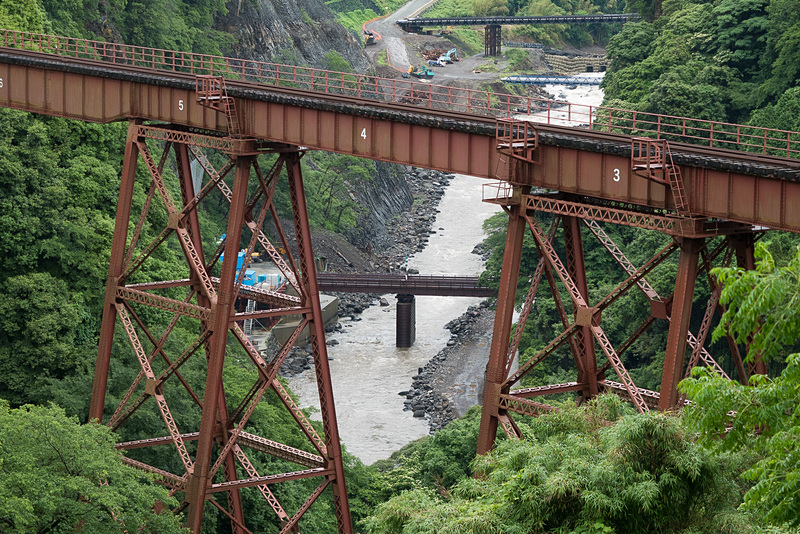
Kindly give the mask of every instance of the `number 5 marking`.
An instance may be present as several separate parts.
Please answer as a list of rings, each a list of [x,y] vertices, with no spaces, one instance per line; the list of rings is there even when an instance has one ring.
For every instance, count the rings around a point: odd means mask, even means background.
[[[620,170],[617,168],[614,169],[614,174],[613,179],[615,182],[619,182],[621,178],[620,175]]]
[[[366,128],[364,128],[361,133],[360,135],[362,139],[366,139],[367,137]]]
[[[180,111],[184,110],[184,100],[180,99],[178,105]]]
[[[1,77],[0,79],[0,87],[1,89],[4,85],[4,81]]]

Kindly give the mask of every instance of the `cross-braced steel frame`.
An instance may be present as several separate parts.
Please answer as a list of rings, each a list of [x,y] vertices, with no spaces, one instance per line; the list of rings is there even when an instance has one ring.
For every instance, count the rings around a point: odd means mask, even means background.
[[[485,49],[485,56],[488,57],[498,56],[501,52],[501,26],[496,24],[490,24],[485,27],[484,31]]]
[[[545,395],[572,392],[582,401],[603,392],[614,392],[629,400],[639,412],[674,409],[684,401],[678,397],[677,384],[696,365],[709,366],[725,377],[725,372],[704,347],[714,313],[724,311],[719,301],[721,289],[710,274],[713,264],[729,265],[735,255],[739,267],[753,269],[754,241],[762,234],[747,225],[730,225],[694,219],[683,213],[646,213],[633,207],[608,207],[565,195],[532,194],[528,187],[497,185],[504,192],[489,200],[501,205],[509,217],[492,342],[487,370],[478,453],[483,454],[492,448],[499,427],[512,439],[521,438],[521,433],[511,414],[535,416],[555,408],[531,399]],[[622,355],[657,319],[669,323],[660,392],[649,391],[636,385],[625,366]],[[532,357],[521,359],[517,369],[513,370],[521,336],[543,278],[549,287],[562,328],[555,338]],[[640,267],[635,267],[603,229],[600,222],[625,225],[663,232],[672,236],[672,240]],[[583,244],[583,235],[594,236],[625,274],[625,278],[609,293],[594,302],[590,302]],[[642,310],[642,323],[631,330],[628,338],[614,346],[602,328],[602,315],[618,298],[637,287],[649,303],[649,309]],[[532,387],[520,387],[524,377],[564,344],[569,348],[575,364],[576,381]],[[646,276],[674,253],[678,254],[674,293],[666,297],[659,295],[647,281]],[[699,275],[707,276],[711,294],[697,337],[689,330],[689,323],[695,287]],[[524,236],[529,232],[534,239],[539,258],[535,273],[520,273]],[[530,276],[531,283],[512,337],[512,322],[518,278]],[[751,373],[764,373],[763,362],[745,370],[737,344],[729,337],[729,344],[739,380],[746,381]],[[542,228],[536,214],[554,214],[551,228]],[[556,240],[560,226],[563,234],[562,253],[557,253]],[[608,371],[613,371],[619,381],[607,379]]]
[[[249,532],[242,505],[242,491],[257,492],[278,517],[282,532],[297,532],[300,518],[326,489],[331,486],[339,532],[352,532],[330,378],[300,163],[303,152],[296,147],[266,144],[233,136],[221,138],[166,127],[156,128],[132,121],[129,125],[89,419],[100,421],[130,439],[116,446],[129,452],[125,462],[151,473],[178,497],[189,529],[200,533],[205,508],[214,507],[230,521],[234,534]],[[309,330],[320,399],[323,434],[319,434],[277,379],[277,371],[304,328]],[[271,358],[260,353],[243,333],[242,322],[248,319],[279,318],[290,314],[302,317],[290,339]],[[254,433],[250,416],[268,396],[296,422],[306,446],[290,446]],[[297,295],[243,286],[245,264],[237,271],[237,255],[243,248],[248,261],[258,245],[283,274]],[[212,197],[220,206],[229,203],[226,237],[214,248],[214,240],[203,239],[198,208]],[[239,353],[248,364],[253,378],[246,395],[230,396],[224,374],[226,356]],[[295,259],[279,220],[274,198],[278,181],[287,179],[298,253]],[[123,358],[132,352],[139,372],[126,388],[106,398],[113,358]],[[153,280],[159,253],[180,250],[186,262],[184,279]],[[302,504],[292,509],[283,508],[277,487],[304,479],[318,480]],[[132,421],[154,415],[163,420],[164,434],[156,436],[133,435]],[[136,185],[147,192],[137,218],[133,215]],[[259,302],[257,311],[238,311],[239,298]],[[179,323],[183,332],[194,331],[197,336],[188,344],[175,338]],[[257,156],[271,153],[272,169],[263,173]],[[226,162],[217,170],[204,152],[208,149],[216,150],[216,158]],[[192,167],[202,169],[203,181],[193,179]],[[184,408],[190,404],[192,413],[176,413],[175,403]],[[277,229],[271,238],[265,230],[267,220]],[[151,239],[144,228],[160,228]],[[271,472],[259,472],[258,466],[270,465]],[[116,384],[122,378],[110,376]]]

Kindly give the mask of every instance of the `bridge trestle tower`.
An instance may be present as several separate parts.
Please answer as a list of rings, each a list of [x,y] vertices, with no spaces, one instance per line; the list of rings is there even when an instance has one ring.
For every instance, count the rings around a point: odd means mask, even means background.
[[[575,393],[578,403],[604,392],[613,392],[629,400],[639,412],[676,409],[683,401],[678,395],[677,384],[696,365],[708,366],[725,377],[729,375],[704,347],[714,314],[724,312],[719,300],[721,289],[709,272],[716,265],[730,265],[735,258],[740,267],[753,269],[754,242],[765,232],[749,225],[691,216],[691,184],[685,184],[665,141],[633,139],[631,171],[661,184],[666,190],[664,210],[656,210],[538,189],[526,184],[532,166],[541,166],[534,124],[504,118],[497,124],[497,149],[501,156],[497,172],[501,182],[485,186],[484,201],[500,204],[509,217],[499,289],[495,323],[487,370],[478,452],[485,453],[493,447],[498,427],[511,439],[523,436],[511,414],[535,416],[556,409],[535,399],[541,396],[560,393]],[[659,392],[638,387],[626,366],[626,353],[657,321],[666,322],[666,347]],[[553,338],[538,351],[517,355],[523,329],[537,300],[537,296],[552,299],[560,323]],[[663,233],[659,246],[641,266],[635,266],[605,230],[609,224],[631,226]],[[609,255],[620,280],[614,289],[598,296],[598,289],[590,290],[583,242],[596,238]],[[575,367],[576,381],[556,384],[525,383],[533,370],[547,358],[557,357],[559,350],[570,353]],[[630,324],[622,338],[620,332],[605,332],[602,316],[615,313],[623,295],[637,292],[642,295],[626,302],[640,302],[639,324]],[[665,261],[675,264],[674,292],[661,296],[646,279]],[[696,285],[707,284],[708,302],[696,337],[689,328]],[[763,362],[745,369],[737,343],[728,339],[735,376],[745,383],[752,373],[765,373]],[[539,258],[533,273],[520,271],[525,234],[531,237]],[[529,287],[514,331],[512,322],[518,280],[529,277]]]
[[[500,55],[502,46],[501,26],[497,24],[490,24],[485,26],[484,30],[485,50],[485,57],[494,57]]]
[[[330,486],[340,532],[352,532],[310,235],[300,161],[304,152],[298,147],[233,136],[221,137],[170,126],[154,127],[132,120],[129,125],[90,412],[90,418],[107,424],[125,440],[116,447],[127,451],[126,463],[154,474],[182,502],[175,513],[186,513],[187,527],[198,533],[209,504],[231,523],[233,533],[249,532],[242,504],[242,492],[252,492],[272,509],[283,532],[295,532],[304,513]],[[277,379],[278,370],[304,326],[309,326],[320,399],[323,432],[321,436]],[[273,354],[259,351],[243,333],[242,322],[299,314],[303,319],[289,340]],[[250,417],[267,400],[296,422],[297,443],[292,446],[256,434]],[[256,246],[274,263],[299,296],[244,285],[245,268]],[[296,239],[296,258],[282,228],[275,202],[276,189],[280,180],[287,180]],[[228,204],[226,236],[203,234],[199,207],[210,201],[216,206]],[[184,272],[169,280],[159,278],[158,257],[168,249],[182,251],[185,260]],[[112,359],[131,357],[141,371],[121,389],[106,394],[110,384],[119,384],[124,378],[113,375]],[[276,486],[298,484],[302,480],[312,480],[304,502],[286,505],[277,496]],[[141,435],[131,423],[138,418],[161,418],[165,425],[163,435]],[[235,119],[235,105],[222,92],[214,108]],[[259,302],[256,311],[239,311],[238,298]],[[179,323],[196,333],[194,340],[180,339],[176,327]],[[240,269],[235,258],[243,251],[246,260]],[[268,221],[277,229],[271,237],[265,229]],[[228,131],[235,135],[235,121]]]

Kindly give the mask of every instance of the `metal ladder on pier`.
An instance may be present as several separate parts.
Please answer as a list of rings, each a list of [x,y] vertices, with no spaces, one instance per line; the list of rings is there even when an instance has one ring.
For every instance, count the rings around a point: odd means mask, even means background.
[[[220,76],[202,75],[196,76],[196,94],[197,102],[202,105],[221,112],[225,114],[227,122],[229,136],[236,137],[240,136],[240,129],[238,116],[235,101],[232,97],[228,96],[224,78]]]
[[[499,118],[496,124],[496,132],[497,148],[499,152],[520,160],[531,163],[539,163],[539,159],[534,159],[534,155],[538,146],[538,132],[529,122],[515,119]]]
[[[674,164],[667,139],[635,138],[632,140],[631,161],[631,168],[633,172],[651,180],[668,186],[671,190],[677,211],[683,215],[691,215],[681,173],[680,168]]]
[[[498,177],[506,176],[508,180],[513,182],[516,178],[520,178],[526,174],[526,164],[541,164],[541,151],[538,151],[538,131],[527,121],[505,118],[498,118],[496,124],[496,148],[501,156],[498,160],[498,168],[496,173]]]

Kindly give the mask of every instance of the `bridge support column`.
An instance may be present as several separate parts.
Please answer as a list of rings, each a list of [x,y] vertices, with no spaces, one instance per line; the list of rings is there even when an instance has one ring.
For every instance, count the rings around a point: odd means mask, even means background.
[[[487,25],[485,28],[485,56],[498,56],[501,52],[501,26],[497,25]]]
[[[412,346],[415,341],[415,299],[414,295],[406,294],[397,294],[396,332],[396,347],[401,348],[407,348]]]
[[[567,270],[581,296],[588,304],[589,298],[585,262],[581,232],[581,221],[576,217],[567,216],[562,217],[564,229],[565,246],[567,258]],[[577,352],[575,356],[583,365],[579,365],[578,382],[587,388],[585,398],[596,396],[598,392],[597,365],[594,343],[591,326],[586,325],[580,328],[574,336]],[[579,316],[577,307],[574,311],[574,320]]]
[[[215,428],[221,416],[218,402],[220,395],[224,395],[222,373],[228,338],[229,324],[235,311],[235,281],[238,273],[236,262],[232,260],[238,255],[252,157],[237,157],[235,165],[235,173],[230,212],[225,243],[225,255],[228,261],[223,263],[216,303],[212,308],[214,312],[213,322],[207,325],[212,331],[207,348],[207,359],[208,363],[202,413],[196,454],[193,471],[189,476],[188,490],[186,496],[189,506],[187,513],[187,525],[194,533],[200,533],[205,503],[210,484],[213,449],[216,441]],[[236,516],[236,510],[231,510],[232,515]]]
[[[713,292],[697,338],[688,329],[697,274],[719,265],[729,265],[735,247],[730,241],[742,240],[739,255],[745,265],[754,236],[743,236],[750,228],[732,226],[722,231],[733,236],[707,250],[706,240],[721,233],[717,228],[702,230],[685,222],[683,227],[665,226],[671,239],[640,266],[634,265],[603,229],[600,223],[617,223],[649,230],[665,223],[674,224],[674,217],[636,213],[636,218],[620,218],[621,209],[577,201],[574,197],[524,192],[517,195],[504,195],[492,201],[503,206],[509,217],[492,343],[487,370],[483,408],[477,452],[481,454],[491,450],[499,424],[511,439],[521,435],[511,416],[515,414],[534,416],[558,409],[534,400],[538,396],[581,392],[584,396],[612,392],[627,398],[641,414],[652,409],[671,410],[680,404],[676,388],[681,377],[688,345],[694,347],[690,363],[711,367],[722,376],[728,375],[703,346],[717,300]],[[670,322],[660,393],[637,386],[626,368],[623,356],[655,321]],[[581,226],[584,222],[626,276],[603,296],[592,290],[586,272]],[[510,336],[515,291],[519,280],[525,223],[532,233],[540,260],[535,271],[530,277],[530,289],[521,310],[514,338]],[[523,382],[537,366],[551,356],[565,362],[565,347],[571,348],[578,371],[578,381],[555,384],[535,385]],[[674,295],[662,299],[646,278],[677,250],[680,254]],[[538,318],[538,332],[527,330],[531,335],[542,337],[520,352],[519,368],[512,372],[508,364],[525,334],[525,321],[536,316],[529,313],[538,305],[540,314],[552,309],[562,321],[557,327],[551,317]],[[643,323],[626,325],[622,331],[605,333],[599,321],[603,313],[618,313],[630,318],[643,317]],[[549,231],[545,231],[536,219],[541,211],[554,220]],[[537,299],[541,276],[547,279],[550,295]],[[564,227],[563,247],[553,242],[560,222]],[[575,308],[571,315],[562,299],[566,289]],[[636,302],[648,305],[638,313],[630,309]],[[629,298],[627,294],[638,290],[645,298]],[[599,369],[596,359],[601,354],[606,360]],[[552,330],[552,335],[545,338],[540,333]],[[617,375],[603,379],[606,372]],[[525,257],[525,263],[532,265],[531,258]]]
[[[308,322],[317,380],[323,428],[327,445],[327,457],[328,469],[333,471],[327,478],[332,487],[334,499],[334,508],[340,533],[352,533],[352,527],[343,468],[343,462],[337,424],[324,331],[324,323],[319,296],[310,228],[308,218],[299,152],[288,154],[287,171],[289,178],[289,187],[294,218],[300,270],[304,296],[304,305],[311,308],[304,314]]]
[[[682,377],[683,366],[686,354],[687,340],[692,302],[698,267],[698,261],[700,250],[704,244],[704,239],[684,238],[680,244],[681,248],[678,265],[673,304],[660,389],[659,410],[663,411],[676,408],[678,401],[677,385]]]
[[[164,428],[139,440],[116,445],[130,451],[125,462],[151,473],[177,496],[191,532],[200,533],[206,511],[214,509],[222,521],[230,521],[232,534],[248,532],[247,518],[241,503],[240,490],[260,494],[276,515],[284,532],[298,532],[298,522],[326,489],[331,488],[339,532],[351,534],[352,530],[323,327],[300,164],[301,152],[289,145],[263,147],[253,140],[212,136],[132,123],[129,128],[90,415],[102,423],[111,357],[131,359],[123,364],[141,369],[128,387],[112,392],[121,400],[105,423],[116,432],[140,409],[149,420],[163,420]],[[278,370],[306,325],[311,333],[324,436],[320,436],[277,379]],[[309,442],[303,449],[277,443],[244,431],[270,388]],[[303,319],[272,360],[267,362],[245,336],[240,325],[248,319],[277,318],[286,315],[300,315]],[[244,267],[239,271],[235,259],[250,234],[245,250],[246,265],[258,244],[295,289],[298,296],[243,286]],[[211,255],[204,250],[198,206],[208,198],[215,203],[229,202],[226,238]],[[226,396],[224,360],[233,343],[251,360],[253,372],[236,378],[253,381],[243,398],[231,399]],[[287,175],[299,257],[286,260],[277,252],[278,247],[291,251],[273,201],[278,181]],[[172,254],[183,252],[189,277],[176,280],[153,280],[146,265],[155,253]],[[137,220],[132,220],[131,210],[138,160],[146,170],[148,191]],[[292,481],[292,492],[308,491],[305,501],[286,511],[271,489],[277,484]],[[139,449],[162,445],[172,447],[172,457],[166,457],[165,465],[151,465],[143,461],[153,457]],[[193,367],[207,370],[204,379],[190,384],[180,373],[190,358],[204,359]],[[263,455],[275,456],[288,464],[284,472],[258,473],[256,465],[270,463],[258,458]],[[207,174],[205,184],[196,191],[189,162],[193,156]],[[234,305],[240,297],[263,303],[265,310],[238,313]],[[229,162],[218,172],[200,148],[219,150]],[[180,191],[161,175],[171,155],[178,172]],[[256,155],[268,151],[278,154],[270,173],[262,173]],[[267,216],[277,230],[277,247],[265,233]],[[116,353],[115,333],[130,344]],[[222,260],[221,277],[215,278],[212,269]],[[180,403],[181,419],[174,418],[175,404]],[[196,337],[186,345],[186,333],[193,332]],[[159,144],[152,152],[147,143]],[[196,448],[186,445],[196,439]]]
[[[89,421],[102,422],[103,417],[108,375],[116,321],[116,312],[115,307],[117,282],[124,269],[126,246],[135,181],[138,156],[138,147],[134,140],[137,127],[142,122],[137,120],[129,122],[116,215],[104,305],[89,415]]]
[[[509,220],[504,253],[493,333],[485,381],[482,415],[478,439],[477,454],[486,454],[493,446],[500,418],[506,416],[505,411],[500,409],[500,395],[503,389],[502,385],[506,377],[509,341],[513,322],[517,281],[519,277],[523,239],[525,234],[526,222],[521,212],[523,208],[519,205],[509,207]]]

